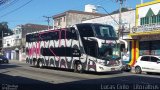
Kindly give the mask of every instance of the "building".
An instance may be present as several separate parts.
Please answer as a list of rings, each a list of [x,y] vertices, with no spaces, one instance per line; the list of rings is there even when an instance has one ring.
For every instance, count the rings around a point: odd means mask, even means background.
[[[135,62],[138,57],[142,55],[160,55],[160,0],[153,0],[153,1],[145,3],[140,4],[136,6],[136,27],[134,28],[133,29],[130,35],[132,39],[132,57],[132,61]]]
[[[54,25],[54,28],[60,28],[58,27],[63,28],[67,26],[71,26],[75,24],[80,23],[85,20],[88,19],[99,17],[105,16],[105,14],[100,14],[95,12],[94,10],[87,9],[85,10],[89,10],[84,12],[84,11],[69,10],[59,14],[53,16],[54,23],[53,27]]]
[[[24,60],[25,58],[25,38],[27,33],[31,33],[32,32],[44,30],[48,29],[48,26],[44,25],[34,24],[27,23],[29,24],[21,25],[17,25],[15,29],[13,29],[14,34],[10,36],[7,36],[3,38],[3,50],[7,58],[17,60]],[[51,25],[50,28],[52,28]]]
[[[82,21],[82,23],[99,23],[111,25],[114,27],[117,32],[118,32],[119,26],[118,22],[119,24],[119,13],[115,13],[113,14],[101,17],[90,19]],[[122,23],[125,31],[122,32],[128,32],[129,33],[130,32],[132,27],[135,26],[135,10],[131,9],[133,10],[125,11],[127,12],[122,12],[122,16],[121,20],[122,18]]]

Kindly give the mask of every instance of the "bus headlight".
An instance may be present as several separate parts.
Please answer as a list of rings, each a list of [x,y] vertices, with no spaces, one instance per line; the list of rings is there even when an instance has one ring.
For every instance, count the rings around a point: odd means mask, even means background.
[[[97,63],[103,65],[105,65],[105,61],[103,60],[98,60]]]

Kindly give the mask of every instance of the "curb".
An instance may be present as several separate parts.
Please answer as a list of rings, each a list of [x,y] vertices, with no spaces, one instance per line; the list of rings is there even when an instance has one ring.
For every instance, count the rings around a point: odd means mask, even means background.
[[[26,61],[22,61],[16,60],[9,60],[9,62],[13,62],[22,63],[26,63]]]
[[[135,72],[135,68],[133,66],[131,69],[131,73],[137,74]]]

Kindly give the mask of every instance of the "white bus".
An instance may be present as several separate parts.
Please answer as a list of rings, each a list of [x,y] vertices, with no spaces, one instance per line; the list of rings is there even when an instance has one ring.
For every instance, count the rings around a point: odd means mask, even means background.
[[[26,58],[26,62],[31,64],[35,66],[41,67],[45,66],[50,67],[56,67],[61,68],[72,69],[76,72],[82,72],[83,70],[88,71],[103,72],[116,71],[120,71],[122,68],[122,63],[120,57],[120,48],[118,43],[118,38],[114,29],[112,26],[108,25],[93,23],[80,23],[82,24],[77,24],[72,27],[68,28],[64,28],[52,30],[48,30],[39,32],[31,33],[26,35],[26,52],[27,56]]]

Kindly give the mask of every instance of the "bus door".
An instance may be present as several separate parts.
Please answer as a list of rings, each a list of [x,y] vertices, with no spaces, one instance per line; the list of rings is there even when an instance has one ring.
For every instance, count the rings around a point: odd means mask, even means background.
[[[77,27],[79,31],[80,36],[84,50],[86,54],[94,57],[97,57],[98,51],[98,43],[95,41],[90,39],[89,37],[95,37],[93,30],[91,26],[91,25],[84,24],[86,25],[77,25]]]

